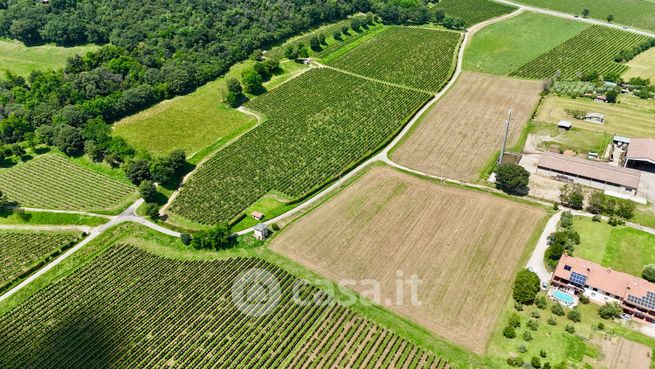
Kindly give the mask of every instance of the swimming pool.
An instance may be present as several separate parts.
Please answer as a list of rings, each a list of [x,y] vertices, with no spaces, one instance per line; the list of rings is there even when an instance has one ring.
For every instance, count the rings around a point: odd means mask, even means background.
[[[552,294],[555,298],[563,302],[567,305],[572,305],[576,302],[573,296],[559,290],[555,290]]]

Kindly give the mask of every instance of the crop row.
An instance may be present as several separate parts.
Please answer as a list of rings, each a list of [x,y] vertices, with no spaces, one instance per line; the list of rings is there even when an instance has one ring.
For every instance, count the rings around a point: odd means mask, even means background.
[[[104,209],[116,206],[135,190],[130,184],[119,181],[74,164],[61,155],[53,154],[39,156],[12,168],[0,171],[0,189],[13,201],[17,201],[21,206],[54,209]]]
[[[449,79],[455,67],[456,60],[455,56],[461,37],[461,33],[414,27],[390,27],[361,45],[329,63],[333,67],[368,77],[414,88],[434,92],[439,90]]]
[[[323,367],[346,367],[373,368],[388,362],[408,368],[443,368],[447,365],[433,354],[343,307],[310,284],[295,290],[297,278],[262,260],[251,258],[239,258],[215,261],[184,261],[162,258],[128,245],[116,245],[76,272],[45,288],[0,318],[0,329],[4,333],[0,345],[0,368],[51,367],[109,367],[260,368],[290,368]],[[269,296],[270,289],[263,286],[279,286],[279,300],[266,315],[255,316],[243,313],[251,310],[240,309],[233,303],[234,286],[248,287],[254,302]],[[260,284],[241,285],[239,276],[253,269],[268,272],[261,275]],[[297,304],[294,295],[308,301],[318,295],[320,304]],[[382,342],[403,343],[397,350],[388,350]]]
[[[516,9],[516,7],[487,0],[442,0],[435,5],[435,8],[444,10],[446,16],[459,18],[463,20],[466,24],[468,26],[509,13]]]
[[[4,231],[0,233],[0,289],[31,270],[34,266],[54,253],[74,243],[79,237],[79,233],[65,232],[41,232],[37,233],[27,232]]]
[[[268,192],[282,193],[291,198],[299,198],[334,179],[347,168],[378,149],[391,137],[399,131],[412,114],[430,98],[429,94],[367,80],[326,68],[316,68],[249,102],[247,106],[265,115],[267,120],[218,153],[201,166],[184,186],[170,207],[171,212],[202,224],[214,224],[232,219]]]
[[[602,75],[610,73],[620,74],[626,70],[628,66],[614,61],[615,56],[622,50],[631,49],[649,39],[645,36],[608,27],[594,25],[556,47],[527,63],[510,74],[516,77],[537,79],[559,75],[559,79],[575,79],[586,73],[597,72]]]

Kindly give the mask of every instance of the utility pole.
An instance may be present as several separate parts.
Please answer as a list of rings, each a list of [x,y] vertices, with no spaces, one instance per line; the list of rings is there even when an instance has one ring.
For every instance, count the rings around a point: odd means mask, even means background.
[[[505,133],[503,141],[501,153],[500,153],[497,164],[502,164],[504,154],[506,150],[506,146],[509,133],[509,128],[511,119],[512,109],[509,109],[508,116],[508,117],[505,123]]]

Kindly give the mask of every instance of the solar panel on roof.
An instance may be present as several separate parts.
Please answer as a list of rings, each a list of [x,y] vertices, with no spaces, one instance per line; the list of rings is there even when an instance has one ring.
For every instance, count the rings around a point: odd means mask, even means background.
[[[587,277],[581,274],[574,272],[572,272],[569,281],[573,284],[582,287],[586,284]]]
[[[637,297],[632,295],[628,295],[627,300],[631,303],[642,306],[646,307],[650,310],[655,310],[655,293],[651,292],[647,292],[646,296],[642,297]]]

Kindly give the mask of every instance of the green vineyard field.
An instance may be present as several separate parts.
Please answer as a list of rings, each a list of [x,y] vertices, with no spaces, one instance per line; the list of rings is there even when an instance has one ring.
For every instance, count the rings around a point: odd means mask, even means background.
[[[597,72],[601,74],[612,73],[620,74],[628,68],[625,64],[615,62],[614,58],[621,50],[630,49],[648,40],[646,36],[606,27],[595,25],[586,29],[577,35],[529,62],[509,75],[525,78],[537,79],[554,76],[560,70],[560,79],[575,79],[580,73]]]
[[[71,232],[42,232],[36,233],[30,232],[8,231],[1,231],[0,236],[0,290],[2,290],[22,275],[27,273],[43,260],[52,255],[63,248],[70,246],[79,239],[80,234]]]
[[[213,224],[230,220],[264,195],[273,191],[284,194],[291,198],[299,198],[324,185],[354,164],[376,151],[401,129],[408,119],[430,99],[430,94],[367,80],[326,68],[315,68],[248,103],[247,107],[263,114],[267,120],[218,153],[199,168],[184,186],[171,205],[171,212],[198,223]]]
[[[72,210],[98,210],[114,208],[118,207],[124,203],[129,195],[135,192],[135,188],[127,183],[119,181],[74,164],[61,155],[55,154],[47,154],[35,158],[11,168],[0,171],[0,188],[12,201],[16,201],[23,207]]]
[[[435,9],[444,9],[446,16],[459,18],[463,19],[467,26],[471,25],[512,12],[516,7],[487,0],[442,0],[435,5]]]
[[[441,89],[449,79],[455,67],[455,55],[461,39],[461,34],[456,32],[435,30],[415,27],[390,27],[351,51],[329,63],[333,67],[368,77],[418,89],[435,92]]]
[[[297,278],[269,263],[255,258],[239,258],[211,261],[184,261],[163,258],[129,245],[115,245],[74,273],[43,289],[0,318],[0,330],[4,333],[0,345],[0,368],[143,368],[160,367],[199,368],[386,368],[390,367],[444,369],[450,366],[432,353],[338,304],[330,297],[315,287],[307,284],[295,290]],[[254,268],[279,286],[279,300],[267,314],[253,316],[242,312],[233,301],[233,287],[244,273]],[[294,297],[307,301],[316,295],[321,303],[297,304]],[[260,289],[258,297],[270,297],[265,289]]]

